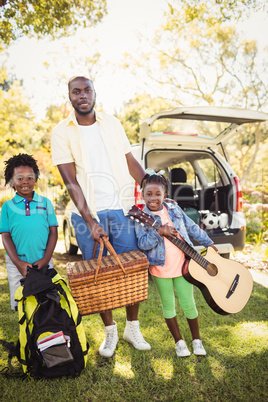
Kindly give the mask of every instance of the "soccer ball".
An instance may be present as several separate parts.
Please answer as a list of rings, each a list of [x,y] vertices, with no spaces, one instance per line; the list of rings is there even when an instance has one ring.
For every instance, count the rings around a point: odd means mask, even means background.
[[[205,214],[202,219],[202,222],[205,228],[205,229],[209,230],[211,229],[215,229],[219,227],[219,216],[215,213],[210,213],[212,212]]]

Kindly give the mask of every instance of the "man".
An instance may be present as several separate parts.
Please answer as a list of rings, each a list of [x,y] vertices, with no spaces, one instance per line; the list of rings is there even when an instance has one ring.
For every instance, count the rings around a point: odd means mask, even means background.
[[[136,238],[133,224],[124,214],[133,203],[133,179],[140,183],[145,173],[143,169],[131,153],[131,147],[121,124],[115,117],[96,112],[94,108],[96,96],[92,80],[83,76],[78,76],[70,79],[68,85],[70,101],[74,109],[65,120],[61,122],[52,131],[52,152],[53,164],[57,166],[76,208],[72,215],[72,223],[75,229],[76,238],[84,260],[92,258],[94,243],[99,241],[101,235],[108,237],[117,253],[128,251],[137,248]],[[132,306],[126,307],[127,320],[123,337],[137,349],[142,350],[150,350],[150,346],[144,339],[139,328],[138,314],[139,304]],[[105,357],[112,357],[118,341],[117,327],[110,312],[101,313],[101,317],[105,326],[106,337],[99,349],[99,353]]]

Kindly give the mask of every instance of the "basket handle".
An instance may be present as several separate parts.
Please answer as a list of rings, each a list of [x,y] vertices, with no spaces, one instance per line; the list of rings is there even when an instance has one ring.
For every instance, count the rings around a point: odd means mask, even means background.
[[[94,282],[96,285],[98,276],[99,269],[101,262],[103,253],[104,245],[105,245],[110,254],[115,258],[118,264],[122,270],[125,275],[126,278],[127,276],[127,274],[120,260],[113,247],[109,241],[107,237],[102,236],[102,237],[99,238],[100,242],[100,249],[97,261],[97,266],[94,279]],[[94,258],[96,253],[97,247],[97,242],[95,242],[93,253],[93,258]]]

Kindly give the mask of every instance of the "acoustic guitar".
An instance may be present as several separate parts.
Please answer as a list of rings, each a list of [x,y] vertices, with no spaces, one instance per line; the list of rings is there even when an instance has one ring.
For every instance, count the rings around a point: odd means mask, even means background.
[[[199,288],[208,304],[216,313],[224,315],[237,313],[244,308],[250,297],[253,286],[253,280],[249,271],[241,263],[221,257],[213,248],[209,247],[204,255],[200,255],[196,250],[187,243],[178,238],[175,239],[170,236],[164,236],[185,253],[186,259],[182,271],[183,276],[186,280]],[[133,206],[128,213],[131,218],[136,220],[143,224],[156,230],[162,226],[150,215],[147,214],[137,207]]]

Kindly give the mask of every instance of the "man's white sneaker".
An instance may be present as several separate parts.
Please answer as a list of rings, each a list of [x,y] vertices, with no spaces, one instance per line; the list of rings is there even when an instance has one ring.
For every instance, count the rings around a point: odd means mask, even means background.
[[[195,355],[200,356],[205,356],[206,354],[206,352],[202,344],[202,341],[199,339],[194,339],[192,343],[193,347],[193,351]]]
[[[105,327],[106,336],[105,339],[101,345],[99,349],[99,354],[104,357],[108,358],[113,356],[116,346],[118,342],[118,338],[117,327],[116,322],[114,325],[106,326]]]
[[[151,346],[144,339],[139,327],[139,322],[140,321],[137,320],[133,321],[126,321],[126,326],[124,332],[123,339],[132,344],[136,349],[141,350],[150,350]]]
[[[181,339],[175,344],[175,348],[177,356],[180,357],[187,357],[191,355],[191,354],[186,345],[185,341]]]

